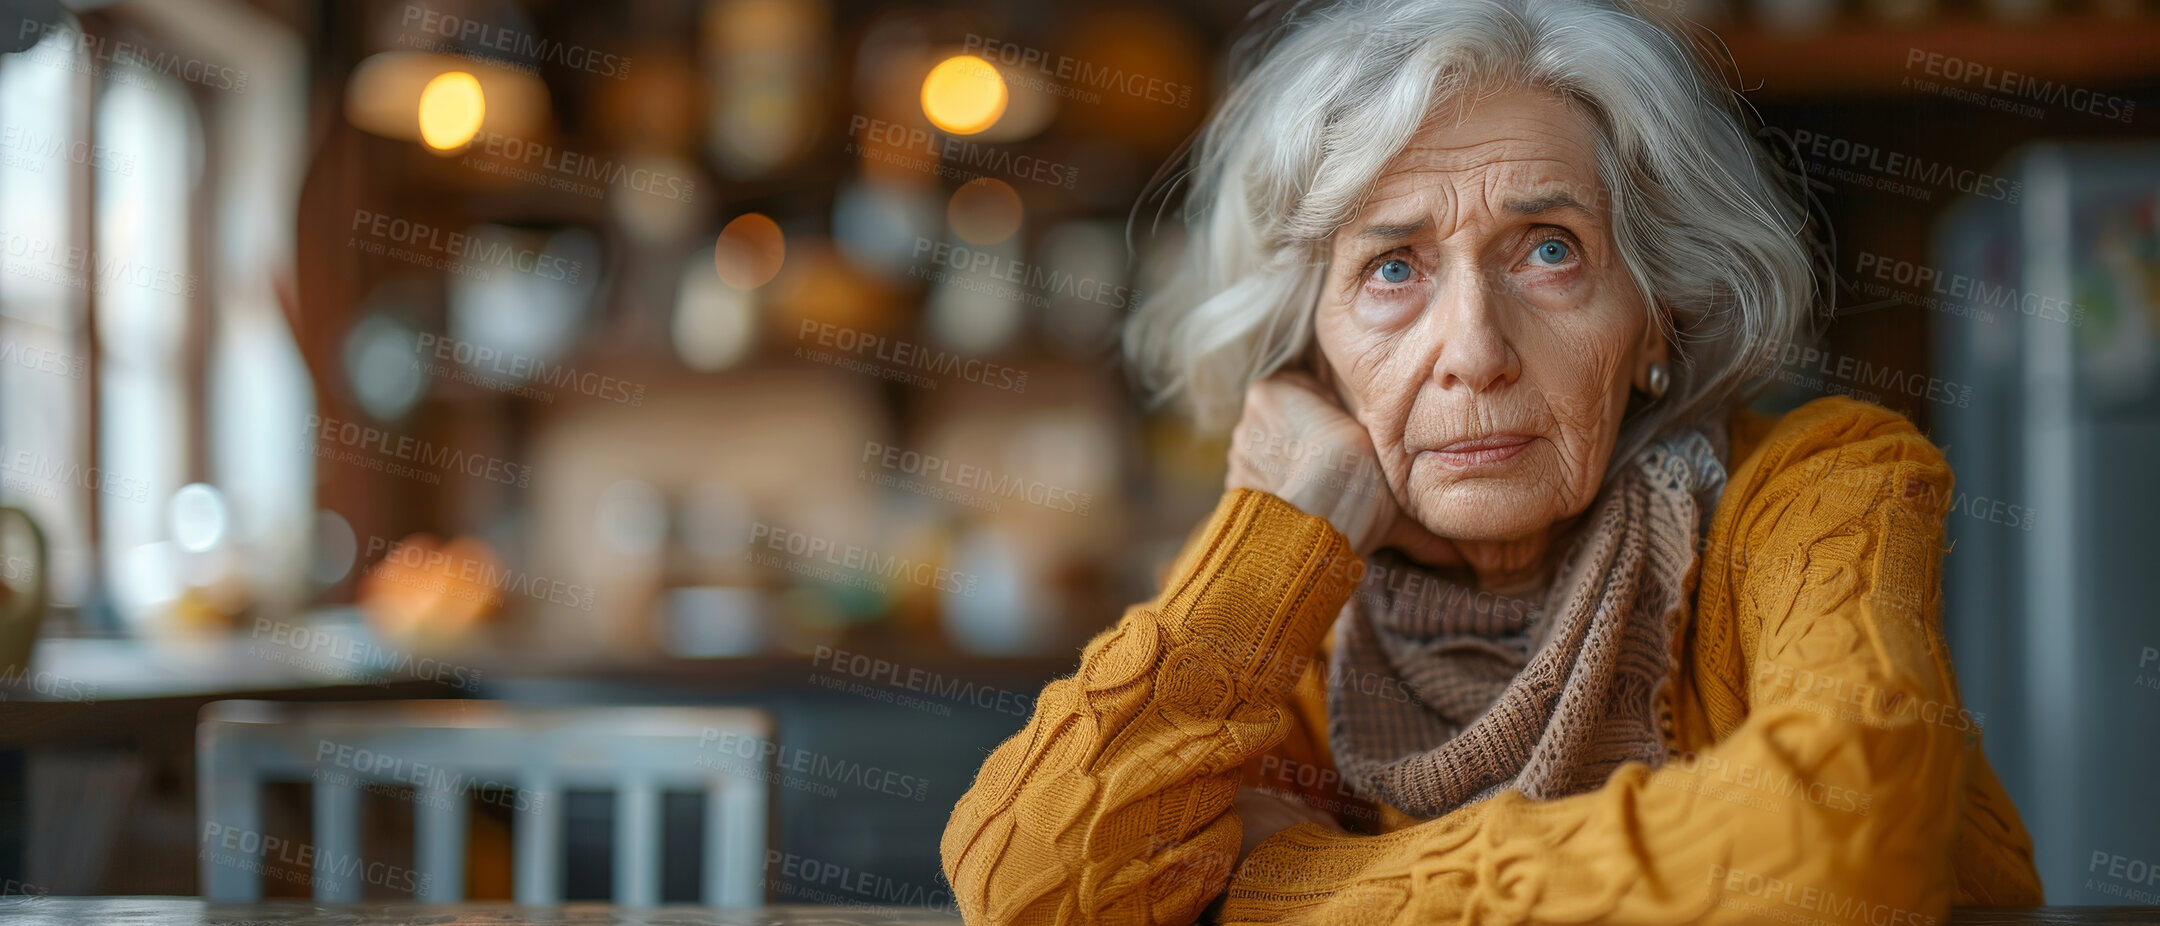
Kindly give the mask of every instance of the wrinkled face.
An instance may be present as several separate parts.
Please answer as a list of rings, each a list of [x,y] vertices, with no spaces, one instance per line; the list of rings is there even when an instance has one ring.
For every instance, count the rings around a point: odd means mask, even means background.
[[[1498,541],[1531,538],[1584,511],[1598,490],[1632,387],[1646,384],[1648,365],[1666,360],[1665,347],[1618,255],[1596,163],[1595,128],[1554,95],[1512,89],[1436,115],[1387,169],[1364,209],[1335,235],[1315,321],[1318,346],[1346,405],[1368,430],[1391,488],[1406,512],[1436,534],[1453,540]]]

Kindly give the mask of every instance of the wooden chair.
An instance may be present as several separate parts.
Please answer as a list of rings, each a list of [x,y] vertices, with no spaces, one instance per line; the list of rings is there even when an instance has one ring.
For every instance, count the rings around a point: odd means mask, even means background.
[[[764,759],[771,755],[772,720],[762,711],[731,708],[644,707],[532,708],[490,701],[445,700],[363,703],[213,702],[201,711],[197,747],[201,892],[210,901],[258,901],[262,897],[260,787],[267,782],[313,782],[312,895],[320,902],[358,902],[363,882],[385,870],[360,861],[359,797],[363,786],[374,783],[414,787],[415,839],[413,871],[404,877],[418,901],[462,902],[469,793],[476,788],[511,796],[514,896],[518,904],[550,905],[562,902],[564,789],[612,789],[615,793],[613,902],[619,906],[654,907],[660,900],[661,798],[666,789],[704,791],[702,903],[722,907],[761,907],[768,790]]]

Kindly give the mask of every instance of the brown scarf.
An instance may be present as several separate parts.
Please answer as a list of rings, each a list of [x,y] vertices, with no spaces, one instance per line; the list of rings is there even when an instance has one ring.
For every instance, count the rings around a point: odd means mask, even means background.
[[[1694,586],[1697,543],[1724,483],[1722,427],[1657,441],[1621,470],[1596,501],[1541,598],[1513,598],[1477,591],[1383,550],[1338,622],[1328,700],[1330,742],[1340,774],[1362,795],[1428,820],[1512,788],[1540,801],[1596,789],[1624,761],[1664,762],[1670,731],[1670,672]]]

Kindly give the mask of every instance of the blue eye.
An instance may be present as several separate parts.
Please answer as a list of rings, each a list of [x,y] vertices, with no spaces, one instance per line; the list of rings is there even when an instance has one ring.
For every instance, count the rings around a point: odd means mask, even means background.
[[[1562,262],[1570,255],[1571,251],[1565,243],[1557,239],[1548,239],[1536,248],[1533,253],[1540,261],[1549,265]]]
[[[1390,283],[1401,283],[1407,281],[1411,275],[1411,267],[1406,261],[1399,259],[1391,259],[1382,263],[1378,269],[1379,277],[1384,281]]]

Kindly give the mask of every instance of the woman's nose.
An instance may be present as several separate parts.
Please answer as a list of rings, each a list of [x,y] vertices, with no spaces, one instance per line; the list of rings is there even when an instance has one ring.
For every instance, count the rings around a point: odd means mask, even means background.
[[[1479,394],[1514,380],[1520,375],[1520,360],[1502,323],[1507,295],[1487,281],[1474,276],[1467,283],[1441,288],[1424,327],[1431,343],[1428,349],[1433,355],[1432,377],[1444,389],[1465,388]]]

